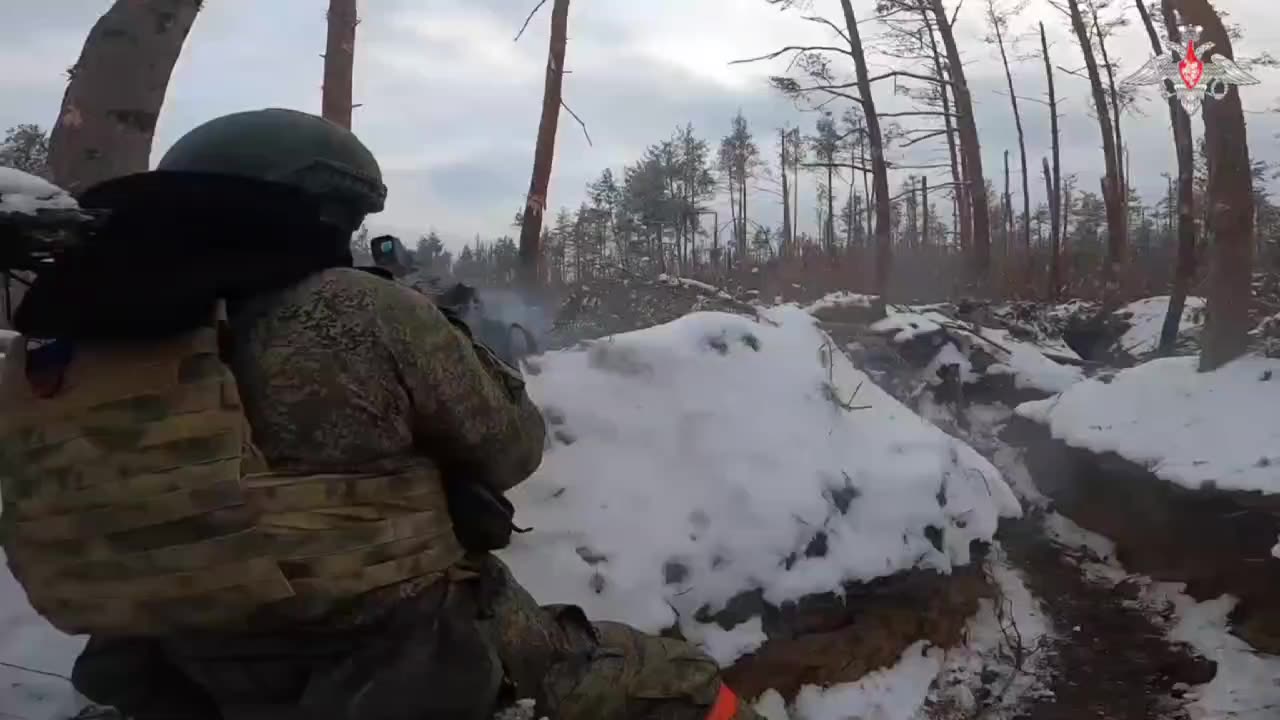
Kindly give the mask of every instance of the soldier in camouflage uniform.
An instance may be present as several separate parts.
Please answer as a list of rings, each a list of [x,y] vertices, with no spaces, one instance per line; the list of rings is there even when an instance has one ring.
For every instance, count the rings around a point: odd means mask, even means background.
[[[212,320],[173,339],[138,347],[33,340],[28,330],[7,360],[0,386],[0,477],[5,505],[0,532],[10,564],[36,609],[65,631],[92,635],[73,672],[74,685],[87,697],[136,718],[376,718],[380,719],[487,718],[523,699],[535,700],[537,717],[690,720],[758,717],[721,684],[715,662],[685,642],[642,634],[617,623],[590,623],[576,606],[539,606],[490,552],[506,544],[513,526],[504,492],[525,479],[541,462],[545,427],[519,376],[420,293],[350,266],[346,248],[295,281],[216,304]],[[156,173],[175,182],[184,176],[262,181],[304,189],[332,237],[349,237],[366,213],[380,211],[385,193],[375,160],[353,135],[314,116],[280,109],[229,115],[201,126],[179,141],[161,161]],[[29,319],[52,292],[33,287]]]

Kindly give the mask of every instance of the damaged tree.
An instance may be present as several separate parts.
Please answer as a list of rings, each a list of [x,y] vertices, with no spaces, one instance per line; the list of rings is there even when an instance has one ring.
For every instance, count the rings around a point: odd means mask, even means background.
[[[964,174],[957,150],[954,126],[950,100],[949,79],[945,72],[944,65],[938,45],[934,26],[930,19],[927,8],[922,4],[919,9],[928,35],[929,47],[938,84],[939,99],[941,104],[948,150],[948,155],[952,179],[955,222],[958,226],[957,233],[961,250],[967,252],[972,244],[972,233],[971,208],[964,180]]]
[[[929,0],[935,24],[946,52],[948,72],[955,102],[965,182],[971,203],[971,218],[973,229],[973,267],[975,278],[987,281],[991,265],[990,226],[986,182],[983,172],[980,144],[973,109],[973,103],[952,25],[941,0]]]
[[[875,210],[875,228],[876,248],[873,281],[881,313],[888,288],[892,263],[892,221],[883,135],[872,91],[872,82],[902,75],[916,76],[910,73],[892,72],[873,77],[869,74],[857,21],[850,0],[841,0],[844,28],[823,17],[810,17],[805,19],[821,24],[835,32],[847,46],[790,46],[763,56],[735,61],[735,64],[774,59],[789,53],[796,55],[793,64],[798,64],[815,84],[805,85],[792,78],[781,76],[770,78],[774,87],[791,97],[824,96],[827,102],[840,97],[860,106],[865,124],[864,130],[870,156],[873,187],[871,195]],[[849,58],[854,63],[855,82],[838,82],[833,77],[826,53],[835,53]],[[765,0],[784,9],[807,4],[806,0]],[[808,163],[808,167],[824,167],[838,163]],[[799,150],[797,134],[791,142],[791,147]],[[856,88],[859,94],[855,97],[846,90]],[[798,206],[793,215],[798,216]]]
[[[1060,137],[1054,76],[1044,24],[1040,22],[1039,27],[1042,52],[1045,66],[1051,127],[1052,171],[1046,158],[1044,162],[1046,188],[1052,225],[1048,288],[1048,297],[1052,302],[1058,299],[1063,284],[1061,274],[1061,246],[1065,231],[1062,221],[1063,212],[1060,149]]]
[[[1011,72],[1006,48],[1005,37],[1008,30],[1009,17],[1018,15],[1026,8],[1026,2],[1022,2],[1011,8],[1007,9],[1000,7],[995,0],[987,0],[987,18],[1000,54],[1006,78],[1018,140],[1021,168],[1023,204],[1022,245],[1029,258],[1030,250],[1030,205],[1028,164],[1024,131],[1016,93]]]
[[[117,0],[92,28],[77,62],[69,71],[70,81],[50,137],[49,163],[53,181],[74,193],[108,179],[148,170],[154,132],[175,64],[202,4],[201,0]]]
[[[1196,236],[1194,202],[1194,150],[1190,117],[1182,108],[1173,92],[1174,86],[1172,80],[1165,80],[1164,87],[1168,100],[1171,127],[1178,165],[1178,176],[1176,196],[1177,218],[1177,254],[1172,276],[1169,305],[1163,322],[1158,350],[1162,357],[1173,353],[1186,300],[1195,271]],[[1136,6],[1155,54],[1169,56],[1169,50],[1161,42],[1150,13],[1142,0],[1136,0]],[[1173,8],[1169,0],[1162,0],[1162,14],[1165,27],[1170,41],[1182,43]]]
[[[353,96],[353,70],[356,27],[358,23],[356,0],[330,0],[327,16],[327,38],[324,59],[324,81],[322,89],[322,117],[349,130],[352,124]]]
[[[1224,98],[1206,100],[1202,108],[1209,168],[1208,187],[1209,229],[1214,239],[1209,269],[1206,324],[1202,336],[1200,367],[1202,371],[1215,370],[1246,352],[1250,327],[1249,312],[1252,299],[1251,271],[1254,242],[1254,195],[1246,129],[1239,89],[1229,86]],[[1217,13],[1207,0],[1172,0],[1172,7],[1178,10],[1185,24],[1202,26],[1201,41],[1216,44],[1210,53],[1234,60],[1231,38]]]
[[[873,181],[872,198],[875,205],[875,281],[874,286],[878,299],[877,311],[883,314],[892,266],[891,212],[883,138],[857,22],[850,0],[841,0],[850,54],[853,60],[871,160]]]
[[[522,286],[532,289],[542,281],[540,241],[554,156],[554,147],[562,98],[562,84],[567,41],[567,24],[569,0],[553,0],[550,41],[546,70],[543,101],[536,143],[531,181],[522,217],[519,247],[519,273]]]
[[[1126,200],[1121,177],[1121,168],[1109,100],[1103,85],[1099,65],[1094,55],[1093,45],[1080,6],[1080,0],[1066,0],[1072,28],[1083,54],[1100,131],[1102,136],[1105,168],[1102,186],[1108,231],[1107,261],[1104,265],[1108,286],[1108,294],[1113,295],[1126,254],[1127,234]]]

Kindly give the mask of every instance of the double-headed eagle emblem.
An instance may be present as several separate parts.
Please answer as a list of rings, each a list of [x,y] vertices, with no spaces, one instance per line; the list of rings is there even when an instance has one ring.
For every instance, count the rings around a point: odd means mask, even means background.
[[[1186,43],[1185,47],[1172,39],[1166,42],[1168,53],[1154,57],[1120,84],[1131,87],[1154,84],[1160,84],[1166,98],[1176,97],[1187,112],[1192,113],[1200,108],[1206,96],[1216,100],[1222,99],[1233,85],[1258,85],[1258,80],[1229,58],[1219,56],[1209,59],[1204,59],[1216,45],[1212,41],[1196,45],[1203,27],[1189,26],[1180,29]]]

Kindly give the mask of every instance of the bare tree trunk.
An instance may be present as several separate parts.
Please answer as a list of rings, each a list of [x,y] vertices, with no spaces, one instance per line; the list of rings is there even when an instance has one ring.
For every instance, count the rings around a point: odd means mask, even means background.
[[[1054,180],[1048,157],[1042,159],[1043,163],[1043,171],[1049,208],[1051,229],[1050,234],[1050,251],[1047,293],[1046,297],[1052,302],[1057,302],[1060,289],[1058,277],[1059,273],[1059,243],[1058,198],[1054,189]]]
[[[1023,236],[1023,247],[1030,258],[1030,207],[1028,166],[1024,131],[1016,93],[1010,69],[1000,20],[995,16],[994,6],[989,3],[988,8],[991,24],[994,30],[1006,78],[1017,133],[1021,164],[1024,219]]]
[[[991,264],[990,231],[989,211],[981,155],[981,149],[973,109],[973,105],[957,43],[945,10],[942,0],[930,0],[935,20],[947,54],[949,75],[953,85],[962,154],[965,158],[966,182],[972,206],[973,238],[973,255],[975,276],[984,279],[988,276]]]
[[[554,147],[562,98],[562,83],[567,40],[567,22],[570,0],[554,0],[551,21],[551,31],[542,108],[536,144],[532,175],[521,230],[519,249],[521,283],[527,288],[534,288],[541,280],[539,241],[554,156]]]
[[[148,170],[154,132],[175,64],[202,3],[198,0],[117,0],[91,29],[80,56],[69,73],[70,79],[50,140],[49,162],[53,181],[71,192],[79,192],[90,186],[109,179]]]
[[[1072,205],[1072,192],[1073,184],[1069,179],[1064,187],[1060,212],[1062,223],[1062,238],[1061,242],[1062,257],[1066,260],[1069,248],[1068,243],[1070,224]],[[1062,281],[1065,283],[1069,282],[1069,277],[1068,268],[1064,267]]]
[[[855,201],[856,171],[853,165],[853,159],[851,154],[850,178],[848,192],[849,216],[846,231],[846,254],[850,253],[854,247],[854,224],[857,219],[857,212]]]
[[[322,92],[322,117],[347,129],[351,129],[353,102],[353,71],[356,28],[358,21],[356,0],[329,0],[327,23],[328,30],[324,63],[324,82]]]
[[[1109,287],[1118,279],[1120,266],[1124,263],[1127,243],[1127,220],[1125,214],[1120,163],[1107,95],[1103,87],[1099,69],[1079,5],[1079,0],[1067,0],[1073,29],[1083,53],[1103,142],[1105,173],[1102,184],[1108,227],[1108,257],[1105,269]]]
[[[780,163],[782,183],[783,209],[783,238],[784,256],[790,251],[792,243],[791,222],[791,208],[787,168],[787,134],[785,130],[780,130]]]
[[[859,138],[859,163],[864,169],[861,173],[865,201],[866,215],[866,237],[869,239],[873,234],[875,205],[869,182],[868,172],[865,170],[868,165],[866,154],[866,138],[865,135]]]
[[[878,299],[878,309],[883,313],[892,267],[892,239],[890,235],[891,212],[890,208],[887,171],[880,125],[857,23],[850,0],[841,0],[846,29],[855,66],[859,94],[866,123],[867,136],[872,162],[876,222],[875,227],[876,249],[874,284]]]
[[[827,168],[828,177],[827,188],[827,216],[825,232],[828,255],[834,257],[834,190],[833,186],[834,176],[834,165],[835,157],[829,158]]]
[[[1224,98],[1205,102],[1202,110],[1209,163],[1208,194],[1213,242],[1208,282],[1206,325],[1203,332],[1200,365],[1202,371],[1214,370],[1246,352],[1250,327],[1249,312],[1252,299],[1251,271],[1254,242],[1254,203],[1251,167],[1245,122],[1238,88],[1230,87]],[[1202,41],[1215,43],[1214,53],[1233,59],[1232,41],[1221,19],[1207,0],[1174,0],[1185,23],[1203,26]]]
[[[1128,156],[1126,147],[1123,141],[1121,112],[1113,68],[1110,60],[1098,15],[1097,4],[1096,0],[1089,0],[1089,6],[1095,34],[1098,39],[1098,47],[1107,76],[1117,152],[1125,156],[1125,164],[1118,164],[1118,185],[1125,210],[1126,223],[1127,222],[1128,192],[1127,180],[1128,176]]]
[[[1172,354],[1176,343],[1180,324],[1195,267],[1194,174],[1193,144],[1190,117],[1182,108],[1177,98],[1171,96],[1168,101],[1172,132],[1178,163],[1178,188],[1176,201],[1172,194],[1172,181],[1170,181],[1169,215],[1171,228],[1175,202],[1177,202],[1178,238],[1177,257],[1172,278],[1169,305],[1163,322],[1159,345],[1159,355],[1166,356]],[[1136,0],[1137,8],[1155,54],[1166,56],[1170,53],[1161,42],[1150,14],[1143,0]],[[1162,15],[1171,41],[1181,41],[1174,12],[1168,0],[1162,1]],[[1166,90],[1173,90],[1172,81],[1166,81]]]
[[[1003,218],[1005,227],[1002,253],[1006,259],[1009,255],[1014,233],[1014,227],[1010,181],[1009,151],[1005,150],[1003,154],[1004,164],[1004,188],[1003,203],[1004,209]]]
[[[739,171],[739,190],[740,194],[739,209],[742,218],[743,228],[743,247],[746,248],[746,241],[749,225],[747,210],[747,172],[745,162]],[[694,183],[690,183],[691,188]]]
[[[927,176],[922,176],[921,181],[921,202],[922,214],[921,245],[927,247],[929,244],[929,217],[928,194],[928,180]]]
[[[1053,162],[1052,169],[1052,183],[1048,184],[1048,175],[1046,177],[1052,223],[1051,240],[1051,255],[1049,273],[1049,299],[1057,301],[1062,288],[1061,265],[1061,246],[1066,226],[1062,222],[1063,209],[1062,204],[1060,149],[1060,137],[1054,76],[1044,25],[1040,23],[1040,36],[1048,88],[1048,96],[1051,125],[1051,138]],[[1048,173],[1048,163],[1046,159],[1046,173]]]
[[[955,206],[955,211],[960,247],[966,251],[971,244],[972,224],[970,217],[970,208],[963,192],[963,175],[957,153],[956,140],[953,127],[949,88],[947,82],[949,78],[945,73],[933,25],[926,8],[922,6],[920,10],[924,19],[929,38],[935,73],[939,80],[939,89],[950,162]]]

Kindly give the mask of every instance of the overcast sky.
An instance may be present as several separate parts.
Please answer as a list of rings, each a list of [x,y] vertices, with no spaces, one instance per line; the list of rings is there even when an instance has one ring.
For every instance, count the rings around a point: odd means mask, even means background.
[[[357,42],[354,128],[382,163],[390,194],[386,212],[370,220],[375,230],[393,230],[409,239],[435,228],[455,249],[478,233],[486,238],[505,233],[527,190],[542,91],[550,7],[544,8],[518,44],[512,38],[535,0],[363,0]],[[831,42],[822,28],[760,0],[574,0],[570,13],[565,100],[588,125],[592,146],[572,117],[562,114],[549,205],[576,207],[585,184],[608,166],[616,171],[687,121],[715,144],[739,108],[745,113],[767,158],[776,159],[776,130],[790,123],[810,130],[816,118],[771,91],[765,78],[782,70],[781,64],[728,65],[734,59],[759,55],[788,44]],[[206,0],[175,71],[159,126],[152,163],[184,132],[212,116],[274,105],[319,112],[326,0]],[[24,9],[11,8],[0,26],[0,129],[21,122],[53,124],[65,85],[65,70],[74,63],[88,29],[111,2],[107,0],[11,0]],[[975,97],[986,174],[1002,186],[1003,151],[1011,150],[1015,189],[1019,186],[1016,135],[996,51],[982,42],[984,0],[966,0],[957,24]],[[1088,83],[1059,73],[1065,172],[1078,174],[1080,187],[1096,189],[1102,163],[1096,120],[1088,113]],[[1166,106],[1149,101],[1124,119],[1134,183],[1149,197],[1164,191],[1160,173],[1173,170]],[[1066,37],[1067,22],[1043,0],[1032,0],[1014,22],[1015,33],[1026,34],[1014,78],[1020,96],[1043,97],[1044,73],[1031,34],[1041,19],[1049,29],[1055,64],[1074,69],[1082,64],[1080,52]],[[1218,0],[1247,33],[1236,45],[1237,57],[1280,50],[1280,26],[1270,21],[1276,0]],[[1048,116],[1043,104],[1023,102],[1034,206],[1043,198],[1038,168],[1048,146]],[[1125,75],[1140,67],[1152,54],[1131,0],[1115,0],[1133,20],[1114,48]],[[1280,118],[1259,112],[1248,117],[1253,157],[1275,160]],[[1280,72],[1258,71],[1262,84],[1243,89],[1246,110],[1266,111],[1280,94]],[[752,216],[769,225],[780,224],[780,203],[759,193]],[[801,229],[815,227],[811,181],[803,185]],[[912,151],[917,162],[939,162],[946,156],[940,141]],[[877,100],[886,105],[902,104],[888,81],[877,86]],[[838,0],[815,0],[815,11],[838,18]],[[873,0],[853,1],[861,19],[872,16]],[[876,22],[865,22],[866,44],[876,47]],[[949,181],[949,171],[937,170],[933,182]],[[938,197],[940,209],[950,216],[950,202]]]

